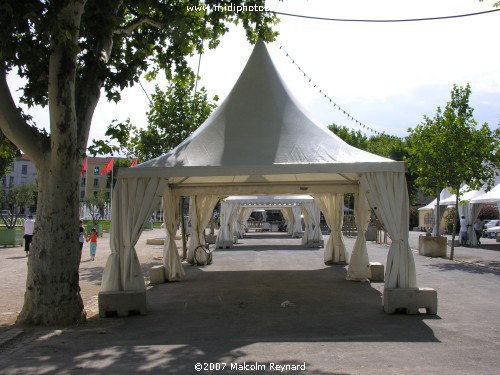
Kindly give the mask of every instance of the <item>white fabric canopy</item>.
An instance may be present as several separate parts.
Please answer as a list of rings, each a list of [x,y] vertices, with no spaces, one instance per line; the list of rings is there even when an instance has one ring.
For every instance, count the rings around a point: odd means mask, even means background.
[[[405,171],[405,164],[362,151],[347,144],[324,126],[311,119],[289,92],[275,68],[263,42],[258,41],[240,77],[226,99],[208,119],[176,148],[164,155],[150,161],[120,171],[120,177],[157,176],[169,177],[169,183],[176,194],[185,196],[194,195],[199,191],[203,194],[234,195],[258,195],[301,194],[315,192],[331,192],[333,183],[339,192],[355,192],[358,178],[356,173],[372,171]]]
[[[500,201],[500,183],[499,183],[491,189],[491,190],[486,193],[485,193],[478,195],[470,200],[471,203],[488,203],[492,204],[496,203]]]

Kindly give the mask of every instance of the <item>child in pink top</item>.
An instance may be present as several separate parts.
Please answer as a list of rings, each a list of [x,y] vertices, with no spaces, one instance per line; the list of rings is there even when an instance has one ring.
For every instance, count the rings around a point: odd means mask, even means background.
[[[88,243],[90,240],[90,252],[91,260],[94,261],[97,247],[97,235],[98,237],[97,231],[94,227],[93,229],[92,227],[90,235],[88,236],[87,241]]]

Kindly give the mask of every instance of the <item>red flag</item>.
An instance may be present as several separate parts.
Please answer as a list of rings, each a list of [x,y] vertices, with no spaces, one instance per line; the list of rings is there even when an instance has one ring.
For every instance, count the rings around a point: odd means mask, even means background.
[[[104,167],[100,173],[101,176],[108,172],[112,171],[113,167],[113,158],[111,158],[107,165]]]
[[[87,158],[85,158],[84,161],[81,172],[81,176],[83,177],[84,176],[87,169]]]
[[[134,159],[130,166],[131,167],[133,167],[137,165],[137,159]]]

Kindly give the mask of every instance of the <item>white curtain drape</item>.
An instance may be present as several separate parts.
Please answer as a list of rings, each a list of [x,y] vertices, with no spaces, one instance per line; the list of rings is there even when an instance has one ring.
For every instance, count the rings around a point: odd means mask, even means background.
[[[163,195],[163,202],[164,220],[166,235],[166,239],[164,243],[163,258],[163,262],[165,269],[166,278],[170,281],[177,281],[182,279],[185,275],[179,255],[177,246],[175,240],[179,219],[179,197],[174,196],[170,188],[165,188]]]
[[[321,240],[323,238],[320,226],[320,210],[318,207],[318,205],[313,202],[307,202],[303,204],[303,207],[307,213],[313,227],[310,232],[308,240],[317,241]]]
[[[313,231],[312,224],[312,219],[307,211],[307,209],[302,205],[301,204],[301,208],[304,221],[304,231],[302,237],[302,241],[301,239],[302,244],[307,244],[308,240],[313,237],[312,236]]]
[[[196,195],[190,197],[190,207],[189,209],[192,229],[192,233],[190,239],[187,258],[188,262],[193,263],[198,265],[209,264],[211,260],[208,251],[205,250],[204,231],[209,222],[218,199],[217,195]]]
[[[231,213],[233,209],[234,204],[228,202],[222,201],[220,207],[220,226],[215,246],[218,248],[220,246],[228,241],[232,241],[232,236],[230,230],[229,222],[231,217]]]
[[[371,278],[371,274],[365,238],[365,233],[369,225],[371,214],[371,209],[364,193],[362,189],[359,189],[359,192],[355,194],[355,221],[358,233],[350,259],[346,280],[358,280],[363,281]]]
[[[297,238],[301,236],[303,231],[302,226],[301,210],[300,206],[297,205],[292,207],[293,217],[293,222],[292,237]]]
[[[282,211],[282,213],[284,220],[284,224],[287,229],[286,229],[288,234],[291,235],[292,235],[293,227],[293,213],[291,208],[289,206],[288,208],[284,208]]]
[[[239,234],[240,238],[243,238],[246,232],[246,230],[245,230],[247,226],[245,224],[247,221],[251,213],[251,209],[247,207],[243,207],[240,212],[238,221],[239,225]]]
[[[368,201],[391,238],[391,243],[388,254],[385,276],[385,288],[412,288],[417,287],[415,265],[413,255],[410,249],[408,240],[409,220],[409,202],[405,174],[401,172],[367,172],[360,175],[360,184],[366,195]]]
[[[475,231],[473,228],[475,221],[478,217],[482,207],[482,204],[476,204],[469,202],[465,204],[459,204],[459,214],[461,218],[462,214],[466,219],[468,225],[470,225],[472,229],[468,232],[472,237],[470,238],[472,246],[477,246],[478,240],[476,236]]]
[[[154,209],[158,207],[167,182],[164,178],[141,178],[119,179],[113,191],[113,206],[110,233],[110,242],[111,252],[103,271],[101,291],[118,291],[141,290],[145,289],[144,279],[138,258],[134,247],[143,229],[143,225],[147,221]]]
[[[234,239],[239,237],[239,225],[238,220],[240,213],[242,209],[240,203],[235,203],[237,204],[233,204],[229,219],[229,231],[231,235],[230,239],[231,239],[232,242],[236,242]]]
[[[343,194],[323,193],[325,194],[315,194],[314,197],[315,202],[323,213],[326,221],[331,231],[330,235],[324,250],[324,260],[325,264],[346,264],[350,261],[346,249],[344,239],[342,232],[343,220],[343,211],[344,205],[343,198]]]
[[[438,227],[440,224],[444,213],[447,209],[448,208],[444,205],[441,205],[437,206],[436,204],[435,209],[436,210],[434,216],[436,217],[437,215],[437,220],[434,224],[432,231],[432,236],[436,236],[437,235]],[[441,231],[440,229],[440,234],[442,234]]]

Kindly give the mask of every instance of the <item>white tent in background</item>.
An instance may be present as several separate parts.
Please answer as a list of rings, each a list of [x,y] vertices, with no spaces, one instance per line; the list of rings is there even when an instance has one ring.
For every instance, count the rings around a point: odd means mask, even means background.
[[[467,184],[460,188],[463,194],[461,194],[458,209],[459,216],[464,216],[469,226],[469,236],[474,247],[477,243],[477,238],[474,230],[473,229],[473,224],[478,217],[482,206],[478,203],[498,203],[500,200],[487,201],[497,197],[500,192],[499,183],[500,185],[500,176],[495,176],[495,187],[486,194],[486,187],[476,190],[466,191],[468,188]],[[456,204],[456,195],[454,194],[441,202],[440,205],[453,206]],[[484,199],[485,195],[487,199]]]
[[[282,211],[287,227],[287,232],[294,237],[298,237],[302,235],[301,208],[305,203],[314,203],[314,198],[309,195],[288,195],[284,196],[228,196],[221,204],[221,228],[217,239],[224,242],[219,244],[223,247],[230,247],[230,242],[233,234],[237,234],[241,238],[244,234],[245,223],[253,210],[257,208],[264,209],[277,209]],[[223,218],[224,212],[232,212],[234,214],[229,213]],[[240,211],[235,215],[235,211]]]
[[[229,95],[204,124],[173,150],[162,156],[134,167],[120,169],[113,199],[113,216],[111,226],[111,253],[103,273],[102,292],[145,291],[145,285],[134,248],[144,222],[163,196],[167,236],[164,252],[166,279],[177,280],[182,278],[182,268],[174,241],[177,200],[179,196],[190,196],[190,216],[193,230],[188,251],[188,260],[206,265],[210,258],[202,248],[201,237],[220,195],[264,195],[313,194],[325,216],[330,228],[339,227],[343,214],[343,193],[354,193],[358,199],[357,226],[361,229],[369,218],[369,205],[373,208],[392,240],[388,254],[384,288],[416,288],[415,265],[408,241],[409,205],[405,174],[406,168],[404,162],[396,162],[352,147],[308,116],[289,92],[275,68],[263,42],[258,41],[241,75]],[[360,274],[352,273],[350,277],[362,280],[367,278],[369,270],[366,255],[355,256],[356,247],[350,260],[354,257]],[[332,262],[345,263],[336,248]],[[386,309],[390,312],[391,297],[386,298]],[[363,242],[356,248],[363,252]]]
[[[447,207],[441,207],[442,205],[442,201],[447,199],[452,195],[450,191],[446,188],[441,191],[440,196],[440,200],[439,217],[436,221],[436,215],[434,215],[434,223],[432,233],[433,236],[437,235],[437,231],[438,225],[441,221],[442,216],[446,208]],[[437,202],[437,198],[434,199],[434,200],[425,206],[418,209],[419,211],[423,211],[430,210],[434,211],[436,210]]]
[[[471,199],[470,202],[475,204],[479,203],[490,204],[498,204],[500,201],[500,183],[499,183],[486,193],[477,196]]]
[[[485,189],[466,191],[468,188],[467,184],[461,188],[462,193],[460,197],[460,202],[467,202],[485,193]],[[453,205],[453,207],[456,203],[456,194],[453,194],[446,198],[441,201],[440,200],[440,205],[449,206],[449,205]]]

